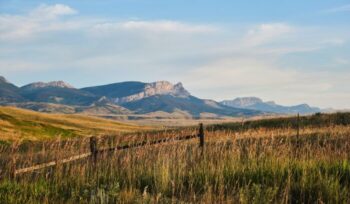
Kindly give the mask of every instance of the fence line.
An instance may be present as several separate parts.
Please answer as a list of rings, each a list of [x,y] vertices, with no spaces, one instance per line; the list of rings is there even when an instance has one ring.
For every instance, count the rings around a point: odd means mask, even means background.
[[[58,164],[63,164],[90,157],[91,157],[95,163],[97,160],[97,155],[102,153],[128,149],[142,147],[148,145],[152,145],[172,142],[177,141],[188,140],[193,139],[199,137],[199,145],[203,150],[204,144],[204,130],[202,122],[199,126],[199,130],[197,135],[193,135],[181,136],[173,138],[166,138],[157,140],[149,141],[144,141],[136,143],[131,144],[121,145],[114,147],[103,149],[98,149],[97,145],[98,141],[97,137],[90,137],[90,152],[85,153],[78,155],[73,156],[60,160],[53,161],[32,166],[19,169],[13,168],[13,165],[9,165],[11,168],[4,172],[8,173],[8,177],[12,178],[17,175],[37,170],[54,166]]]
[[[199,136],[195,135],[189,135],[187,136],[183,136],[172,138],[167,138],[151,141],[144,141],[137,143],[124,145],[110,148],[105,149],[101,149],[96,152],[101,153],[103,153],[109,151],[114,151],[121,150],[125,149],[134,148],[140,147],[148,145],[153,145],[157,144],[170,142],[177,141],[193,139]]]
[[[80,155],[76,155],[59,161],[53,161],[46,163],[40,164],[33,166],[20,169],[16,170],[15,171],[14,173],[15,175],[20,174],[37,170],[44,168],[45,168],[57,165],[59,162],[59,164],[68,163],[77,160],[81,159],[86,158],[92,155],[90,151],[89,153],[85,153]]]

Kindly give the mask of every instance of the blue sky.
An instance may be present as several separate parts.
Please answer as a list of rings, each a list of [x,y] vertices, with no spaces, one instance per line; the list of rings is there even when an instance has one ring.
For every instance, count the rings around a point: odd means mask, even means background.
[[[210,98],[218,100],[234,98],[240,96],[256,96],[288,105],[305,102],[315,106],[341,108],[350,108],[350,1],[301,0],[291,1],[275,0],[271,1],[183,0],[130,0],[38,1],[0,0],[0,74],[19,86],[34,81],[64,80],[77,87],[133,80],[144,81],[168,80],[175,83],[181,81],[192,94],[204,98]]]

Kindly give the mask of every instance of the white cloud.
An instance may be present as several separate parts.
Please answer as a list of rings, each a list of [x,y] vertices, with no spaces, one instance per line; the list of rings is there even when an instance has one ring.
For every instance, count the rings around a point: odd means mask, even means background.
[[[46,5],[42,5],[38,7],[26,15],[0,15],[0,40],[21,40],[30,38],[34,36],[38,33],[46,32],[51,31],[57,31],[73,29],[78,29],[81,22],[69,21],[60,21],[58,18],[65,15],[71,15],[77,13],[76,11],[68,6],[60,4],[56,4],[51,6]]]
[[[29,16],[36,18],[43,18],[45,19],[50,18],[55,18],[59,16],[70,15],[76,14],[77,12],[77,11],[70,7],[66,5],[60,4],[51,5],[47,5],[43,4],[44,5],[41,5],[32,11],[30,12]]]
[[[44,80],[48,77],[67,79],[67,77],[85,85],[98,84],[127,80],[139,80],[146,81],[161,80],[182,81],[189,90],[200,97],[220,99],[246,95],[254,95],[261,96],[268,100],[274,100],[279,97],[283,103],[307,102],[316,105],[325,104],[327,100],[317,101],[318,96],[333,95],[345,99],[342,87],[349,87],[349,74],[332,71],[322,73],[297,62],[290,63],[299,67],[297,68],[288,66],[288,54],[295,53],[317,52],[325,48],[332,47],[332,51],[342,48],[346,51],[348,29],[308,28],[281,23],[264,23],[248,27],[238,26],[232,27],[220,25],[190,23],[173,20],[128,20],[98,19],[94,17],[68,16],[78,12],[66,5],[43,5],[24,15],[10,15],[0,14],[0,69],[2,75],[11,74],[13,79],[17,75],[29,73]],[[332,62],[344,65],[348,63],[346,60],[338,59]],[[344,100],[339,102],[340,106],[345,106]],[[281,58],[286,63],[280,65]],[[75,84],[78,88],[81,84]],[[70,75],[65,74],[69,71]]]
[[[206,87],[226,88],[230,87],[245,88],[250,87],[259,88],[257,87],[264,88],[291,82],[296,76],[296,72],[291,70],[284,70],[284,71],[272,66],[272,63],[266,60],[261,60],[250,57],[241,57],[237,58],[226,58],[218,60],[204,66],[191,70],[187,74],[188,78],[187,83],[197,87],[201,86]],[[196,76],[196,80],[192,78]]]
[[[262,24],[255,27],[249,30],[244,40],[245,44],[249,45],[250,46],[256,46],[274,41],[276,41],[282,37],[284,37],[291,33],[295,32],[295,28],[287,24],[283,23],[270,23],[266,24]]]
[[[336,58],[334,59],[336,60],[334,60],[336,64],[345,65],[350,65],[350,60],[344,58],[338,57]]]
[[[114,35],[123,32],[131,32],[140,36],[146,33],[153,34],[159,34],[163,33],[170,34],[209,34],[218,31],[218,27],[207,25],[186,23],[177,21],[167,20],[159,20],[151,21],[137,20],[115,21],[106,20],[94,18],[89,18],[84,20],[80,18],[70,19],[72,18],[63,18],[63,16],[72,15],[78,13],[76,10],[66,5],[60,4],[56,4],[54,5],[41,5],[31,11],[25,15],[10,15],[0,14],[0,40],[29,40],[38,34],[47,32],[56,31],[78,30],[83,33],[87,33],[91,31],[94,34],[107,34]]]
[[[163,32],[172,33],[208,33],[217,31],[219,29],[216,27],[207,25],[203,25],[189,24],[176,21],[165,20],[155,21],[143,21],[128,21],[114,22],[100,23],[95,25],[94,28],[95,31],[106,32],[113,32],[122,30],[127,31],[146,32],[159,33]]]
[[[317,71],[304,71],[280,67],[274,64],[274,60],[267,60],[251,57],[239,58],[226,58],[218,60],[204,66],[189,71],[184,74],[188,77],[184,77],[183,81],[186,87],[190,87],[195,95],[201,95],[206,98],[214,97],[219,100],[226,99],[231,99],[240,96],[249,96],[254,95],[269,100],[275,100],[282,103],[291,105],[305,102],[322,107],[326,107],[334,104],[334,98],[330,98],[322,101],[316,99],[319,98],[325,99],[328,94],[343,96],[347,93],[340,88],[347,84],[350,76],[347,72]],[[339,106],[346,107],[346,102],[343,100],[339,102]],[[345,98],[350,99],[350,96]]]

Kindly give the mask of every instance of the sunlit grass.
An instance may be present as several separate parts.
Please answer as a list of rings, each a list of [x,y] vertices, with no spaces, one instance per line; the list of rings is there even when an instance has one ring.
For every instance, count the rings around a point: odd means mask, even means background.
[[[0,200],[6,203],[187,203],[350,203],[350,129],[348,125],[338,124],[319,127],[309,126],[302,127],[298,139],[295,129],[289,127],[271,128],[261,127],[237,131],[232,129],[209,130],[205,131],[206,143],[204,150],[199,147],[197,139],[125,150],[107,154],[99,155],[96,164],[89,160],[82,160],[73,163],[31,173],[19,175],[13,180],[4,178],[0,183]],[[20,154],[12,155],[17,158],[17,168],[23,167],[55,158],[64,158],[68,155],[77,152],[84,152],[88,150],[88,141],[61,143],[43,143],[34,149],[30,146]],[[151,134],[147,136],[141,134],[136,137],[129,136],[136,141],[161,137],[173,137],[179,134],[187,134],[196,131],[190,129],[184,130],[180,130]],[[100,141],[99,145],[115,145],[126,140],[111,143]],[[7,147],[0,151],[4,157],[11,148]]]
[[[81,115],[48,114],[15,108],[9,107],[0,107],[0,140],[6,141],[31,140],[51,139],[59,137],[64,138],[69,138],[78,136],[87,137],[85,136],[109,134],[111,135],[123,132],[132,132],[155,129],[148,127],[144,127],[131,124],[122,123],[115,121],[87,116]]]

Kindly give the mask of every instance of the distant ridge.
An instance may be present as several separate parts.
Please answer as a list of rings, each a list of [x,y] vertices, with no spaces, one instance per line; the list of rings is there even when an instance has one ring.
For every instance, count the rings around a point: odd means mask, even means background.
[[[75,88],[69,84],[63,81],[54,81],[46,83],[42,82],[37,82],[26,85],[21,87],[19,91],[20,94],[29,101],[34,102],[39,102],[54,103],[68,105],[89,105],[99,98],[90,93]]]
[[[41,82],[31,83],[20,88],[7,81],[4,77],[0,77],[0,104],[20,107],[45,112],[76,113],[83,113],[96,115],[145,114],[155,115],[155,113],[168,113],[174,115],[183,115],[196,117],[207,116],[213,117],[240,116],[250,116],[274,113],[282,114],[289,113],[311,113],[320,111],[320,109],[311,107],[305,104],[290,107],[278,105],[273,102],[264,102],[260,99],[256,97],[236,98],[238,99],[224,101],[220,103],[213,100],[209,100],[201,99],[193,95],[180,83],[173,84],[167,81],[158,81],[149,83],[133,81],[122,82],[98,86],[89,87],[78,89],[63,81]]]
[[[296,113],[307,114],[319,112],[322,110],[320,109],[315,107],[311,107],[307,104],[301,104],[293,106],[284,106],[276,104],[274,101],[263,102],[263,100],[259,98],[255,97],[240,97],[242,98],[237,98],[233,100],[225,100],[220,103],[231,107],[248,109],[261,111],[266,112],[270,112],[282,114],[294,114]]]
[[[106,96],[113,100],[115,103],[120,104],[126,103],[139,100],[156,95],[170,95],[178,97],[187,97],[191,94],[183,87],[182,83],[178,83],[174,85],[167,81],[158,81],[150,83],[136,82],[125,82],[106,85],[102,86],[84,88],[81,89],[100,96]]]
[[[138,82],[124,82],[111,84],[100,86],[83,88],[82,90],[89,92],[100,97],[104,96],[114,103],[126,108],[137,114],[146,114],[161,111],[169,113],[180,112],[185,112],[191,115],[198,117],[203,113],[210,113],[215,114],[218,116],[222,116],[255,115],[260,113],[259,111],[255,111],[229,107],[215,102],[209,104],[204,100],[193,96],[183,87],[182,83],[173,84],[167,81],[158,81],[150,83]]]

